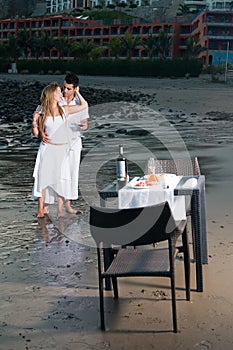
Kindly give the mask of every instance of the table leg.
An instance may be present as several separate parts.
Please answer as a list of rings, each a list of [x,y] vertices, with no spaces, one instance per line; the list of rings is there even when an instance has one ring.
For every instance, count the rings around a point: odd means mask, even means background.
[[[203,292],[203,281],[202,260],[202,250],[201,229],[201,220],[200,199],[200,191],[196,190],[193,190],[193,192],[191,200],[192,222],[193,229],[194,233],[195,257],[196,267],[196,279],[197,291],[199,292]]]
[[[201,217],[201,228],[202,236],[201,234],[202,244],[202,264],[208,264],[208,256],[207,241],[207,237],[206,218],[206,205],[205,190],[205,186],[204,183],[202,187],[201,185],[200,194],[200,199]]]

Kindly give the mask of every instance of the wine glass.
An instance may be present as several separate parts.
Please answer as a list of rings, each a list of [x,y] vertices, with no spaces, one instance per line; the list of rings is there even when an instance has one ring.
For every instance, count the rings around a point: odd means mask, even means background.
[[[36,109],[36,113],[37,111],[41,116],[43,113],[43,109],[42,105],[38,105]]]
[[[152,157],[151,156],[148,160],[147,165],[147,173],[148,175],[153,174],[155,174],[155,159]]]

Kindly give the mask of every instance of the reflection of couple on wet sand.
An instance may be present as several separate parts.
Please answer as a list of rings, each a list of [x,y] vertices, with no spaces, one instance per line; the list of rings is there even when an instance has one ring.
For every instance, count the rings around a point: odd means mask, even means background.
[[[63,215],[63,202],[66,201],[66,210],[70,213],[76,213],[76,211],[70,207],[70,200],[74,200],[78,198],[78,181],[81,145],[81,131],[87,130],[88,108],[88,104],[79,92],[79,88],[76,89],[76,94],[79,100],[79,104],[71,105],[62,105],[63,96],[59,84],[54,81],[44,88],[41,95],[41,107],[42,111],[35,125],[34,121],[33,127],[37,127],[42,141],[38,151],[33,174],[34,180],[33,193],[33,197],[38,199],[38,208],[37,217],[42,218],[48,212],[49,204],[53,204],[56,199],[58,207],[58,217]]]
[[[75,235],[76,234],[81,231],[80,230],[80,222],[78,218],[73,216],[71,213],[70,215],[57,217],[58,218],[51,218],[50,215],[46,215],[42,218],[38,218],[38,233],[44,241],[46,245],[51,243],[55,241],[60,241],[65,238],[67,243],[69,242],[69,233],[75,231]]]
[[[55,240],[57,241],[63,238],[64,236],[64,224],[63,219],[61,216],[59,219],[59,224],[57,228],[51,220],[50,219],[47,215],[42,218],[38,218],[38,222],[40,231],[39,233],[40,233],[46,245],[47,244],[48,244]]]

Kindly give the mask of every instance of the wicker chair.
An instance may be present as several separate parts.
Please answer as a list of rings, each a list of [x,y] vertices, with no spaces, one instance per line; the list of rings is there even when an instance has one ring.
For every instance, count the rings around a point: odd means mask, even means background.
[[[195,157],[191,159],[183,158],[185,159],[172,159],[166,160],[156,159],[155,162],[155,173],[171,173],[173,174],[186,176],[201,175],[200,167],[199,164],[198,159],[199,158]]]
[[[187,241],[186,220],[176,223],[172,215],[169,204],[166,202],[151,207],[117,210],[106,208],[102,208],[90,207],[90,229],[97,246],[99,286],[100,315],[101,329],[105,331],[104,300],[104,279],[111,278],[113,286],[114,297],[118,299],[118,288],[117,279],[120,277],[156,276],[169,278],[171,283],[171,293],[173,324],[173,331],[177,333],[177,318],[176,305],[175,282],[175,257],[178,252],[182,252],[184,256],[185,284],[186,294],[186,299],[190,301],[190,272],[189,249]],[[152,242],[167,241],[167,247],[163,248],[152,248]],[[177,238],[182,234],[182,246],[177,249],[176,245]],[[107,267],[104,259],[106,252],[111,258]]]
[[[168,159],[170,160],[156,159],[155,162],[155,173],[159,174],[162,173],[170,173],[178,175],[189,176],[201,175],[201,172],[199,162],[197,157],[195,157],[191,159],[186,158],[180,159]],[[189,205],[186,210],[186,216],[191,216],[191,212],[190,207]],[[194,246],[193,244],[193,254],[195,258],[195,253]],[[193,235],[193,229],[192,232],[192,239],[194,242]]]

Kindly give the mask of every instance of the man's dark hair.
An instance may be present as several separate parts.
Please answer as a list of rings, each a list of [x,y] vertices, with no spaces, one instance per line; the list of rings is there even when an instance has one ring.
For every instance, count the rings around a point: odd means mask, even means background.
[[[73,84],[74,88],[76,88],[79,84],[79,80],[78,76],[73,73],[69,73],[65,76],[65,80],[67,84]]]

